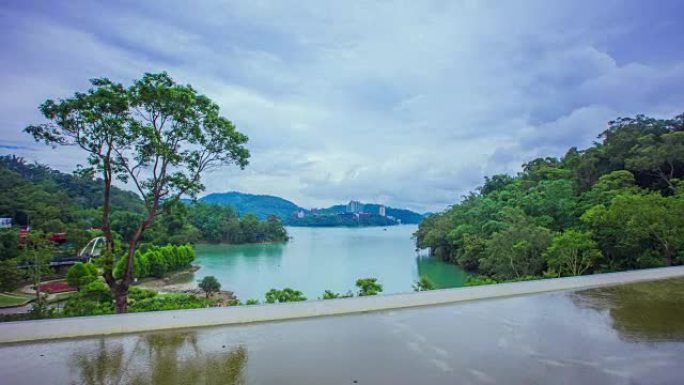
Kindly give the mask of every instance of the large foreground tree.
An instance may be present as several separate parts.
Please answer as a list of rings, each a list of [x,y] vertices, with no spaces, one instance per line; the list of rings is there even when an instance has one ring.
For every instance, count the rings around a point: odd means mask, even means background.
[[[125,261],[123,273],[117,280],[113,273],[113,261],[105,262],[104,278],[114,294],[117,312],[126,312],[128,289],[133,280],[133,260],[137,246],[143,234],[153,223],[159,213],[174,206],[184,196],[193,197],[204,189],[200,178],[208,169],[232,164],[243,168],[248,164],[249,152],[244,146],[248,138],[236,130],[233,123],[219,114],[219,107],[207,97],[200,94],[189,85],[178,85],[166,73],[146,74],[127,88],[103,79],[93,81],[94,89],[59,102],[48,100],[41,108],[51,123],[38,126],[31,126],[25,129],[37,139],[53,144],[77,144],[90,154],[90,165],[103,174],[105,186],[111,185],[113,177],[132,185],[145,201],[145,212],[130,238],[124,255]],[[110,250],[112,243],[109,222],[109,190],[106,186],[103,207],[103,228]],[[100,96],[100,88],[104,85],[117,91]],[[67,105],[54,114],[51,106]],[[108,113],[115,104],[116,114]]]

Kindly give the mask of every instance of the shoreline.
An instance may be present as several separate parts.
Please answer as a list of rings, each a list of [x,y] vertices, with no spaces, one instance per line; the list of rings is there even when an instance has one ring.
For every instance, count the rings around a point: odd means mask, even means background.
[[[197,283],[192,278],[185,282],[173,282],[185,275],[193,274],[203,267],[199,265],[193,264],[191,267],[174,272],[166,277],[161,278],[149,277],[140,279],[133,285],[140,287],[154,290],[162,292],[180,292],[178,291],[193,289],[197,287]]]

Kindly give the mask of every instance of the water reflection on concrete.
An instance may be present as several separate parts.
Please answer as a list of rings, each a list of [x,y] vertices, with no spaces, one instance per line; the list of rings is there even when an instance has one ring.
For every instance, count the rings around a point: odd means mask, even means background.
[[[85,346],[74,351],[71,355],[72,360],[69,365],[76,378],[76,382],[89,385],[106,384],[237,384],[244,384],[244,369],[247,358],[247,350],[241,345],[219,352],[205,353],[198,344],[196,333],[191,331],[139,336],[132,340],[99,339],[96,346]]]
[[[572,297],[577,305],[594,309],[600,312],[608,312],[612,321],[612,326],[623,339],[637,341],[675,341],[684,342],[684,296],[684,279],[649,282],[633,285],[628,285],[581,291],[576,293]]]
[[[63,383],[110,384],[118,383],[161,384],[225,383],[230,384],[479,384],[505,383],[510,384],[548,383],[559,384],[624,384],[633,383],[674,384],[684,383],[684,319],[681,312],[684,293],[684,279],[570,293],[556,293],[415,309],[282,322],[137,335],[0,346],[2,382],[12,384]]]

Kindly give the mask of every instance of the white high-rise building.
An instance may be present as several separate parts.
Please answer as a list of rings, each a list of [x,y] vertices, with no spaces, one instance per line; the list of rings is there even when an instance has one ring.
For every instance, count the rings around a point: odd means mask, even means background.
[[[361,202],[352,200],[348,203],[346,212],[351,213],[359,213],[363,211],[363,206]]]
[[[386,209],[384,205],[380,205],[378,210],[378,214],[383,217],[387,216],[386,215]]]

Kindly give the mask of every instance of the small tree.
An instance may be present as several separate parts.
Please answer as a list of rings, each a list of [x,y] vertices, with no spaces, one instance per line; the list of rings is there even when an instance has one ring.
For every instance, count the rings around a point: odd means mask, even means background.
[[[207,298],[214,293],[219,292],[221,285],[217,279],[213,276],[205,276],[199,283],[200,289],[204,291]]]
[[[22,256],[23,263],[27,266],[27,270],[36,292],[36,304],[37,308],[42,309],[42,299],[40,288],[42,277],[50,272],[49,262],[53,255],[53,250],[52,243],[46,239],[44,233],[37,231],[33,231],[26,236]]]
[[[89,263],[85,263],[77,262],[67,271],[66,278],[67,283],[71,286],[75,288],[80,291],[84,287],[96,280],[99,274],[97,268],[93,264]]]
[[[434,289],[434,285],[432,281],[426,276],[422,275],[419,280],[414,283],[413,288],[415,292],[432,290]]]
[[[377,283],[377,278],[363,278],[356,281],[356,285],[359,289],[358,294],[360,296],[366,296],[375,295],[383,291],[382,285]]]

